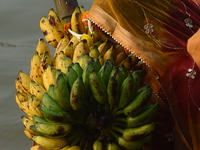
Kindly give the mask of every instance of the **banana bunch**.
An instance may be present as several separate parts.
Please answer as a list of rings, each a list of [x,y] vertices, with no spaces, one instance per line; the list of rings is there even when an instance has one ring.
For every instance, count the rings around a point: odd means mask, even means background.
[[[44,149],[69,150],[121,150],[126,150],[128,149],[137,150],[141,149],[151,141],[152,135],[155,128],[155,124],[153,120],[159,108],[159,104],[148,104],[151,97],[152,90],[144,81],[146,71],[142,70],[143,62],[138,59],[135,55],[126,53],[122,45],[116,44],[103,37],[94,29],[89,19],[83,17],[86,12],[83,7],[77,7],[72,15],[71,22],[71,26],[68,30],[71,35],[67,34],[64,30],[62,21],[53,9],[49,10],[48,18],[43,17],[40,21],[40,26],[46,40],[51,46],[55,47],[55,51],[53,55],[51,54],[47,43],[41,38],[38,42],[36,49],[33,54],[30,65],[30,74],[26,74],[20,70],[15,81],[17,92],[15,96],[19,107],[26,115],[21,117],[24,127],[24,134],[38,145],[31,146],[31,150],[42,148]]]

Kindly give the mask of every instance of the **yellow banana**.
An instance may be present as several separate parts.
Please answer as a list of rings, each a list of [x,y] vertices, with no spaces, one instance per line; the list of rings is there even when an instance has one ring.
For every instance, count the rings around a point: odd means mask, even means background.
[[[40,99],[42,99],[43,94],[47,91],[43,88],[44,87],[32,80],[30,82],[30,94],[33,95],[34,95]]]
[[[93,144],[93,150],[103,150],[103,145],[101,141],[100,140],[96,140]]]
[[[144,61],[143,63],[143,61],[139,61],[138,63],[134,65],[132,69],[135,70],[143,70]]]
[[[46,72],[48,83],[48,85],[53,85],[55,84],[55,81],[56,69],[53,65],[48,65],[47,70],[46,68]],[[48,86],[48,87],[49,87],[50,86]]]
[[[21,80],[22,85],[26,90],[29,94],[30,92],[30,80],[31,80],[30,76],[26,74],[20,70],[18,73],[19,77],[20,82]]]
[[[54,57],[53,61],[53,65],[57,68],[59,61],[65,57],[65,55],[63,51],[60,51],[56,57]]]
[[[79,44],[78,42],[78,45],[75,47],[74,52],[73,59],[73,63],[75,63],[79,57],[83,54],[88,53],[90,52],[87,42],[87,40],[81,40]]]
[[[112,44],[113,43],[109,40],[104,41],[98,48],[100,53],[100,54],[104,56],[104,55],[107,51],[107,50],[111,48]]]
[[[91,49],[89,53],[90,57],[94,58],[98,58],[100,54],[99,49],[98,51],[98,46],[96,45],[94,45],[92,49]]]
[[[45,69],[43,75],[43,85],[47,92],[49,89],[49,87],[47,75],[47,71],[46,70],[48,69]]]
[[[75,43],[71,42],[63,49],[63,51],[65,55],[66,56],[70,58],[71,59],[73,59],[74,50],[73,46],[74,44]]]
[[[84,53],[86,54],[83,54],[78,58],[76,62],[79,63],[79,64],[83,70],[84,66],[89,58],[89,53]]]
[[[128,57],[128,56],[125,51],[120,52],[117,56],[116,54],[116,58],[115,61],[116,65],[118,65],[124,60]]]
[[[72,146],[66,150],[82,150],[80,146],[75,145],[73,146]],[[64,150],[66,149],[62,149],[60,150]]]
[[[23,94],[29,94],[27,90],[23,87],[22,83],[19,78],[16,78],[15,81],[15,86],[17,91]]]
[[[104,63],[104,59],[102,55],[99,55],[98,59],[99,57],[99,61],[100,63],[102,67]]]
[[[62,52],[63,50],[69,43],[69,39],[65,37],[58,43],[58,44],[55,51],[53,58],[53,59],[57,59],[56,58],[61,50]]]
[[[24,101],[20,102],[20,108],[23,112],[29,116],[33,116],[32,112],[29,110],[29,108],[28,101]]]
[[[103,58],[104,56],[104,62],[109,59],[112,58],[114,58],[114,50],[112,45],[111,48],[107,50],[108,51],[104,54]]]
[[[30,150],[45,150],[39,146],[39,145],[35,145],[31,147]]]
[[[40,69],[42,74],[43,74],[49,64],[52,64],[52,59],[48,51],[45,51],[43,54],[42,58],[41,59]]]
[[[56,67],[58,69],[59,69],[64,73],[66,73],[69,65],[71,65],[72,61],[69,57],[65,56],[62,60],[61,58]]]
[[[24,128],[24,133],[28,138],[32,140],[34,135],[29,132],[29,130],[25,129]]]
[[[40,20],[40,27],[42,32],[45,37],[46,40],[52,47],[56,47],[58,44],[58,42],[57,42],[53,33],[53,29],[50,24],[48,18],[47,19],[44,15]]]
[[[128,70],[132,69],[133,65],[132,64],[132,57],[129,56],[123,60],[119,65],[119,66],[123,64],[125,68],[130,69]]]
[[[34,81],[43,86],[43,82],[42,75],[40,67],[41,61],[41,59],[39,55],[38,51],[35,51],[31,60],[31,70],[32,76]]]
[[[41,136],[34,136],[33,139],[38,145],[46,149],[60,149],[67,145],[68,143],[66,139],[67,138],[62,137],[64,138],[49,138]]]
[[[69,42],[69,43],[73,42],[73,51],[77,45],[78,45],[79,41],[76,36],[72,36],[72,37]]]
[[[72,12],[71,23],[71,27],[72,31],[76,32],[77,33],[85,33],[86,32],[85,29],[84,23],[83,25],[81,18],[82,16],[82,14],[80,10],[79,7],[76,7],[73,13]]]
[[[119,45],[117,45],[114,47],[115,51],[115,56],[116,56],[123,51],[124,51],[124,47],[123,46],[118,44]]]
[[[48,51],[51,58],[50,51],[50,50],[47,44],[44,40],[43,38],[40,38],[37,45],[36,50],[36,52],[37,50],[40,57],[41,59],[43,57],[43,53],[46,51]]]
[[[27,94],[23,94],[19,92],[18,91],[15,95],[16,102],[19,108],[21,109],[21,102],[26,101],[28,101],[28,95]]]
[[[63,28],[64,24],[62,20],[59,16],[54,10],[52,7],[51,9],[49,9],[48,15],[48,19],[50,24],[53,29],[52,32],[53,30],[53,34],[55,38],[58,43],[64,38],[68,38],[69,41],[69,38],[67,34],[65,32]]]
[[[38,116],[38,117],[42,117],[41,112],[40,114],[39,108],[42,104],[42,103],[41,99],[40,99],[34,95],[29,95],[28,100],[29,105],[28,103],[30,111],[32,111],[32,114]]]
[[[27,116],[22,116],[21,119],[22,117],[22,121],[25,129],[31,134],[35,134],[30,128],[31,125],[34,125],[32,118],[33,117]]]

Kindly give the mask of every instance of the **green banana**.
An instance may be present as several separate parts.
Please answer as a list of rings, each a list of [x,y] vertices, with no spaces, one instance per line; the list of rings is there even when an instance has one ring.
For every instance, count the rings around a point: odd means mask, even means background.
[[[49,85],[48,95],[49,94],[56,102],[56,99],[54,89],[54,85]]]
[[[99,60],[99,58],[94,58],[95,66],[95,71],[98,72],[99,72],[100,68],[101,68],[101,64]]]
[[[35,122],[34,125],[38,132],[39,132],[46,137],[56,138],[63,137],[70,133],[71,129],[72,129],[72,125],[68,123],[60,124],[62,123],[46,122]]]
[[[107,96],[111,111],[118,103],[119,97],[119,89],[117,81],[114,76],[111,76],[108,82],[107,89]]]
[[[145,85],[144,88],[144,90],[138,93],[138,95],[136,95],[130,104],[123,109],[124,114],[128,116],[132,116],[136,115],[141,107],[146,105],[149,101],[151,97],[152,91],[152,87],[151,89],[148,85]],[[145,89],[145,88],[146,86],[149,87],[150,88]]]
[[[103,150],[103,145],[101,141],[100,140],[96,140],[93,144],[93,150]]]
[[[120,96],[118,106],[119,108],[123,108],[128,105],[133,98],[133,95],[134,97],[136,91],[133,91],[134,83],[133,77],[132,74],[129,74],[127,78],[124,80],[120,89]]]
[[[101,77],[105,83],[107,87],[107,85],[110,77],[110,75],[113,69],[113,62],[112,64],[111,60],[106,60],[106,61],[100,69],[98,73]]]
[[[83,70],[79,63],[77,62],[75,62],[72,66],[72,67],[76,72],[78,75],[78,76],[82,76]]]
[[[145,70],[137,70],[132,73],[134,81],[134,87],[133,91],[138,91],[138,90],[140,87],[143,80],[147,73],[147,71]]]
[[[43,123],[48,122],[44,117],[39,117],[35,115],[32,116],[33,120],[33,123],[38,122],[45,122]]]
[[[124,119],[126,120],[124,120],[127,124],[127,126],[132,128],[141,126],[152,122],[159,109],[159,104],[157,103],[153,104],[152,104],[148,106],[146,106],[142,112],[133,117],[128,117]]]
[[[106,104],[108,103],[107,96],[107,90],[105,82],[103,80],[98,73],[96,73],[94,69],[90,71],[89,79],[91,91],[92,91],[93,95],[96,100],[97,101],[101,104]]]
[[[71,110],[70,101],[70,91],[69,91],[67,82],[66,75],[62,73],[61,73],[57,76],[54,87],[55,96],[57,101],[60,105],[61,106],[68,111]]]
[[[67,82],[70,88],[71,89],[73,85],[73,84],[76,80],[78,77],[78,75],[76,71],[71,67],[73,66],[68,66],[68,68],[66,74]]]
[[[83,69],[86,63],[90,56],[89,57],[89,53],[85,53],[83,54],[78,58],[76,62],[80,63],[79,64],[82,68]]]
[[[94,62],[91,58],[90,60],[91,56],[86,63],[83,69],[83,74],[82,75],[83,81],[85,85],[85,91],[88,93],[90,93],[90,89],[89,78],[88,78],[90,73],[90,69],[91,70],[95,68]]]
[[[109,143],[107,145],[107,150],[121,150],[117,144],[113,142]]]
[[[110,75],[110,76],[114,76],[116,79],[119,87],[121,87],[122,84],[126,77],[127,77],[125,73],[119,69],[119,66],[114,66],[112,71]]]
[[[115,126],[114,126],[111,128],[121,133],[122,134],[124,139],[128,141],[137,140],[141,139],[151,134],[152,134],[153,130],[154,132],[155,127],[155,123],[153,122],[151,122],[151,123],[140,126],[139,127],[131,128],[122,129]]]
[[[43,107],[52,108],[55,110],[60,111],[64,111],[64,109],[60,106],[58,102],[53,99],[48,93],[44,93],[42,99],[42,105]]]
[[[78,110],[82,108],[84,103],[85,95],[85,85],[83,81],[83,79],[81,76],[77,78],[72,87],[70,95],[70,103],[73,110]]]
[[[59,110],[51,108],[45,107],[41,107],[39,108],[40,112],[45,119],[52,122],[67,122],[72,121],[72,117],[68,112],[61,110],[57,111]]]
[[[152,138],[152,134],[150,134],[150,135],[142,139],[133,141],[128,141],[123,138],[124,137],[119,137],[118,140],[119,145],[124,148],[128,150],[138,150],[143,149],[143,147],[149,144]]]

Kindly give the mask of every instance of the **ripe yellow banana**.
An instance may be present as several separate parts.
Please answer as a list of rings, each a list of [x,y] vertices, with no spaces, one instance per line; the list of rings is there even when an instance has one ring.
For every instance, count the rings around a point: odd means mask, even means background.
[[[15,95],[16,102],[19,108],[21,109],[21,102],[26,101],[28,101],[28,95],[27,94],[23,94],[19,92],[18,91]]]
[[[79,7],[76,7],[73,13],[72,12],[71,23],[71,27],[72,31],[76,32],[77,33],[85,33],[86,32],[85,29],[84,23],[83,25],[81,18],[82,16],[82,14],[80,10]]]
[[[53,66],[55,66],[57,68],[59,61],[65,57],[65,55],[63,51],[60,51],[56,57],[54,57],[53,62]]]
[[[43,88],[44,87],[32,80],[30,82],[30,94],[33,95],[34,95],[40,99],[42,99],[43,94],[47,91]]]
[[[42,74],[43,74],[47,67],[47,66],[52,64],[52,59],[48,51],[45,51],[43,54],[42,58],[41,59],[40,69]]]
[[[32,111],[32,114],[38,116],[38,117],[42,117],[41,112],[40,114],[39,108],[42,104],[42,103],[41,99],[40,99],[34,95],[29,95],[28,99],[28,103],[30,111]]]
[[[73,63],[75,63],[79,57],[83,54],[88,53],[90,52],[87,42],[87,40],[81,40],[75,48],[74,51],[73,59]]]
[[[40,38],[37,45],[36,50],[36,52],[37,50],[40,57],[41,59],[42,57],[44,52],[47,51],[48,51],[51,58],[50,51],[50,50],[47,44],[44,40],[43,38]]]
[[[119,65],[124,65],[124,67],[130,70],[131,68],[132,70],[133,65],[132,61],[132,57],[129,56],[125,58]]]
[[[45,150],[39,146],[39,145],[35,145],[31,147],[30,150]]]
[[[49,9],[48,15],[48,19],[51,26],[53,30],[52,29],[53,33],[53,34],[55,38],[58,43],[64,38],[68,38],[68,42],[69,41],[69,37],[68,36],[65,32],[63,28],[64,24],[62,20],[59,16],[54,10],[52,7],[51,9]]]
[[[18,73],[19,77],[20,82],[21,80],[22,85],[24,88],[24,90],[25,88],[27,92],[30,93],[30,83],[31,79],[29,75],[26,74],[20,70]]]
[[[68,143],[66,139],[67,138],[62,137],[64,138],[49,138],[41,136],[34,136],[33,139],[38,145],[46,149],[60,149],[67,145]]]
[[[40,20],[40,27],[42,32],[45,37],[46,41],[53,47],[56,47],[58,44],[58,42],[57,42],[55,37],[53,33],[53,29],[50,24],[48,18],[47,19],[44,15]]]
[[[61,58],[56,67],[58,69],[59,69],[64,73],[66,73],[68,68],[68,66],[72,64],[72,61],[69,57],[65,56],[62,60]]]
[[[99,51],[102,56],[104,56],[104,55],[107,51],[107,50],[111,48],[112,44],[113,43],[109,40],[107,40],[103,42],[98,48]]]
[[[117,56],[116,54],[116,60],[115,61],[116,65],[120,65],[122,61],[126,59],[128,56],[125,51],[120,52]]]
[[[35,134],[32,134],[28,131],[30,130],[24,129],[24,133],[28,138],[32,140],[34,135]]]
[[[79,64],[83,70],[84,66],[89,58],[89,56],[90,58],[89,53],[84,53],[86,54],[83,54],[78,58],[76,62],[79,63]]]
[[[114,58],[115,57],[114,52],[113,46],[111,46],[106,52],[104,55],[104,62],[109,59],[112,58]]]
[[[22,116],[22,118],[21,116],[24,127],[29,133],[34,134],[35,134],[30,128],[31,125],[34,125],[32,118],[33,117],[27,116]]]
[[[63,49],[63,51],[65,55],[66,56],[70,58],[71,59],[73,59],[74,50],[73,46],[74,44],[75,43],[71,42]]]
[[[15,86],[17,91],[23,94],[28,94],[29,95],[28,91],[23,87],[22,83],[19,78],[16,78],[15,81]]]
[[[69,43],[69,39],[65,37],[58,43],[58,45],[57,46],[54,54],[53,59],[57,59],[56,58],[60,51],[64,51],[63,50]]]
[[[32,56],[31,63],[31,76],[35,82],[36,82],[42,86],[43,86],[43,82],[41,68],[40,70],[41,59],[39,55],[38,51],[34,51],[33,58]]]
[[[33,116],[33,115],[29,108],[28,101],[23,101],[21,102],[20,103],[20,108],[23,112],[29,116]]]
[[[45,87],[47,91],[49,90],[49,86],[52,85],[56,84],[55,83],[56,68],[52,65],[48,65],[46,71],[45,69],[46,78],[48,79],[46,79],[48,83],[47,83],[46,87]]]
[[[90,51],[89,54],[90,57],[94,58],[98,58],[100,54],[99,49],[98,51],[98,46],[96,45],[94,45]]]

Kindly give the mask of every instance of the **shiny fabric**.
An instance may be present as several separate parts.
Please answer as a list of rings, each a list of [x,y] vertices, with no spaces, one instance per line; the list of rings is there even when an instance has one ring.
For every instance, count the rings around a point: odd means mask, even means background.
[[[196,54],[200,54],[200,49],[197,45],[195,50],[192,48],[195,38],[191,37],[198,31],[200,24],[200,2],[196,0],[124,0],[95,0],[88,15],[89,18],[100,28],[107,33],[126,48],[136,55],[146,63],[145,67],[148,71],[147,82],[153,88],[154,92],[152,99],[152,103],[158,102],[162,106],[155,120],[157,124],[157,129],[153,140],[148,149],[172,149],[173,145],[171,133],[173,126],[175,126],[183,142],[188,149],[199,150],[200,138],[200,71],[197,64],[200,66],[200,55],[196,57]],[[186,49],[189,44],[187,44],[189,38],[190,46],[190,50]]]

